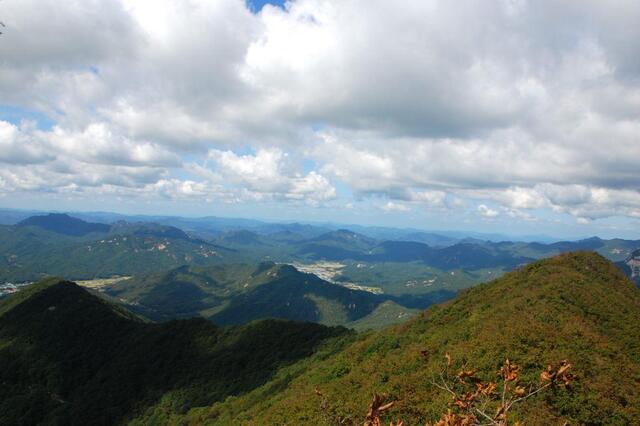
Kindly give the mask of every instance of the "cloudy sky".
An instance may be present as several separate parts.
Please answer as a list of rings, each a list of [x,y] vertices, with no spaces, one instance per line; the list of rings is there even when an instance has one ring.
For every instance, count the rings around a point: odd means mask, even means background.
[[[286,3],[228,0],[2,0],[0,18],[6,25],[0,38],[0,207],[117,211],[131,213],[234,216],[408,226],[430,229],[463,229],[521,234],[640,236],[640,3],[636,0],[460,0],[294,0]]]

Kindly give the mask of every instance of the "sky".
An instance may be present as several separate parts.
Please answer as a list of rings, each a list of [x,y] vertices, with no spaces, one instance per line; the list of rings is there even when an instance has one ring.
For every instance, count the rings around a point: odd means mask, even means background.
[[[0,38],[0,207],[198,216],[217,215],[279,220],[300,220],[505,233],[512,235],[640,237],[640,3],[636,0],[457,0],[297,0],[285,1],[199,0],[3,0],[0,4],[0,20],[6,25]]]

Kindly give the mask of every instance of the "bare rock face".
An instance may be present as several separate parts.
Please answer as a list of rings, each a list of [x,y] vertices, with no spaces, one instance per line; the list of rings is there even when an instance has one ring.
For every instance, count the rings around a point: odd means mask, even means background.
[[[640,250],[636,250],[631,253],[627,259],[625,260],[625,264],[630,268],[631,272],[631,278],[635,278],[640,277]]]

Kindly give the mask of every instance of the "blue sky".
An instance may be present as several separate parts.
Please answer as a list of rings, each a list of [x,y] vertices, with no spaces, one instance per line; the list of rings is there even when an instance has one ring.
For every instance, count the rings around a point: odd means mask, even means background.
[[[62,8],[52,0],[23,0],[3,3],[3,19],[9,24],[0,40],[0,206],[5,207],[202,216],[210,215],[388,225],[438,230],[469,230],[517,235],[540,234],[570,238],[592,235],[640,238],[640,142],[640,70],[638,64],[640,4],[631,0],[609,5],[598,2],[562,2],[562,6],[536,2],[457,2],[410,0],[393,2],[294,0],[289,3],[235,0],[103,0],[91,12],[77,4]],[[279,7],[262,10],[266,2]]]
[[[248,0],[248,3],[251,8],[256,11],[260,11],[263,7],[264,5],[268,4],[280,7],[284,7],[285,1],[286,0],[278,1],[254,0]]]
[[[34,110],[27,109],[23,107],[11,105],[0,105],[0,118],[15,125],[20,125],[21,122],[28,121],[35,122],[38,128],[42,130],[50,130],[55,122],[42,112]]]

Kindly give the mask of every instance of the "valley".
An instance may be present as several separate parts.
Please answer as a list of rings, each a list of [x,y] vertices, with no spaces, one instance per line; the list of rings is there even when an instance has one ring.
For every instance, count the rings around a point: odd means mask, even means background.
[[[499,277],[513,269],[538,259],[573,250],[594,250],[607,256],[635,280],[633,250],[640,247],[640,241],[588,239],[573,242],[539,243],[446,240],[447,244],[433,247],[419,241],[381,240],[345,229],[329,230],[311,225],[289,224],[253,224],[254,228],[241,230],[235,225],[231,230],[207,228],[206,222],[198,221],[198,227],[181,229],[171,224],[185,224],[175,219],[164,224],[149,222],[128,222],[122,218],[110,224],[88,222],[62,214],[29,217],[14,225],[1,225],[0,230],[6,238],[0,240],[6,254],[0,268],[0,276],[7,282],[29,282],[49,276],[60,276],[97,291],[104,297],[154,321],[199,317],[221,324],[234,324],[272,316],[288,319],[315,321],[323,324],[378,328],[401,321],[418,310],[454,297],[459,291]],[[13,293],[24,286],[7,285],[2,294]]]

